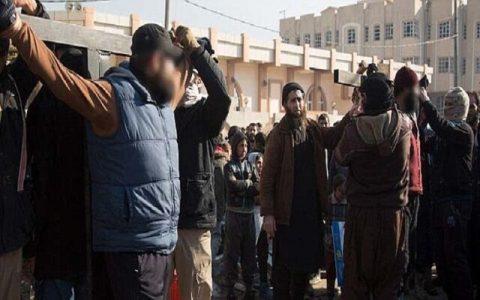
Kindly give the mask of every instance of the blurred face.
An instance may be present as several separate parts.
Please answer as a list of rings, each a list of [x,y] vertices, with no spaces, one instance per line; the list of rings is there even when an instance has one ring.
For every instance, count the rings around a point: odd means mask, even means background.
[[[245,159],[246,156],[248,151],[248,144],[246,140],[242,140],[241,142],[237,144],[236,149],[236,153],[237,157],[241,160]]]
[[[152,54],[148,60],[148,65],[146,66],[146,70],[144,70],[147,81],[154,93],[158,95],[157,97],[162,97],[166,101],[171,101],[174,91],[175,84],[178,79],[178,73],[176,70],[174,62],[171,58],[167,57],[160,52],[157,51]]]
[[[256,161],[256,167],[259,173],[261,173],[263,166],[263,157],[259,157]]]
[[[303,93],[299,90],[295,90],[297,91],[291,91],[288,95],[288,100],[287,98],[286,106],[287,112],[291,114],[296,117],[301,117],[303,112],[305,108],[305,105]]]
[[[398,104],[401,111],[408,113],[417,112],[419,111],[419,102],[420,90],[419,85],[417,85],[413,87],[402,92],[397,99]]]

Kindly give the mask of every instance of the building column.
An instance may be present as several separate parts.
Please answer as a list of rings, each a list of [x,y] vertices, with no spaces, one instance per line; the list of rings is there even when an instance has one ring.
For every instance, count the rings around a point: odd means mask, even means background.
[[[94,28],[95,26],[95,9],[91,7],[85,7],[83,8],[84,14],[84,26],[90,28]]]
[[[314,98],[313,106],[313,110],[315,111],[319,111],[321,110],[321,106],[319,103],[319,101],[321,97],[320,83],[321,79],[321,72],[318,70],[314,70],[313,90],[313,100]]]
[[[268,66],[265,64],[258,64],[258,111],[261,112],[269,112],[268,93]]]
[[[130,16],[131,31],[131,35],[133,35],[136,30],[141,26],[141,20],[139,15],[134,13],[133,12]]]
[[[295,81],[295,72],[296,68],[287,68],[287,82],[291,82]]]
[[[233,96],[235,92],[234,84],[232,79],[234,78],[235,74],[235,63],[237,63],[233,60],[228,60],[227,63],[227,70],[226,74],[227,88],[228,94],[231,96]]]
[[[247,34],[246,33],[242,33],[241,35],[242,39],[242,61],[243,63],[247,63],[250,61],[249,57],[249,53],[250,47],[249,38]]]

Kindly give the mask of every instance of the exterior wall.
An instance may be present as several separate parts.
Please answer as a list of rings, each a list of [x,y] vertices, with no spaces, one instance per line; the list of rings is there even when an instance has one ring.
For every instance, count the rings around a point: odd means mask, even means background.
[[[349,53],[355,52],[363,56],[369,57],[376,56],[381,59],[393,59],[400,62],[405,62],[413,59],[412,63],[427,64],[433,68],[432,91],[442,94],[454,84],[454,72],[439,73],[439,57],[454,57],[454,38],[439,40],[439,24],[444,21],[451,21],[451,37],[453,34],[454,0],[359,0],[357,4],[350,5],[337,8],[330,7],[324,10],[318,15],[305,15],[298,18],[289,18],[280,20],[280,29],[281,35],[285,42],[293,43],[300,37],[300,45],[304,43],[304,36],[307,32],[311,37],[311,46],[315,47],[314,38],[315,34],[322,34],[322,48],[329,49],[334,48],[338,51]],[[469,91],[480,90],[480,76],[477,72],[476,62],[480,54],[480,39],[476,37],[477,25],[480,20],[480,0],[471,0],[465,1],[459,0],[459,18],[460,22],[459,31],[460,42],[459,61],[459,85],[464,86]],[[410,37],[404,37],[404,21],[412,21],[416,23],[417,35]],[[348,44],[348,29],[356,29],[356,40],[354,44]],[[386,40],[385,38],[387,24],[393,24],[393,38]],[[380,40],[374,41],[374,29],[376,25],[380,26]],[[332,32],[332,45],[327,45],[325,36],[328,31]],[[463,39],[463,30],[465,24],[467,28],[467,38]],[[365,27],[369,28],[368,42],[365,39]],[[335,33],[339,30],[339,41],[335,44]],[[466,70],[464,75],[461,68],[465,59]],[[430,40],[427,36],[430,27]],[[436,40],[427,44],[423,42]]]
[[[195,35],[209,37],[218,57],[219,65],[226,77],[228,91],[233,100],[232,113],[228,120],[230,124],[247,124],[253,121],[260,121],[266,118],[276,122],[285,114],[281,102],[281,90],[288,81],[298,81],[305,89],[311,117],[315,117],[322,112],[332,113],[332,120],[347,112],[352,104],[350,100],[352,89],[334,83],[333,74],[334,68],[353,72],[360,60],[382,62],[387,65],[386,72],[391,78],[403,64],[398,62],[377,60],[378,52],[372,52],[366,56],[359,56],[354,52],[361,50],[360,43],[342,47],[346,51],[354,51],[353,53],[342,53],[340,46],[345,44],[349,27],[357,29],[357,43],[362,37],[365,16],[356,12],[367,5],[372,5],[377,11],[385,11],[386,7],[383,2],[357,4],[340,9],[345,15],[344,19],[338,19],[337,9],[331,8],[324,11],[321,18],[313,15],[304,16],[305,24],[301,26],[295,19],[288,19],[280,26],[293,26],[289,33],[292,37],[303,31],[310,35],[310,45],[305,44],[303,35],[299,46],[283,43],[278,39],[271,41],[259,41],[249,38],[248,34],[234,35],[219,32],[214,28],[203,29],[199,28],[192,28]],[[116,34],[130,35],[144,22],[137,16],[121,17],[98,13],[93,9],[84,7],[83,11],[63,12],[52,12],[53,19],[65,22],[69,22]],[[314,34],[323,28],[322,37],[324,43],[326,31],[332,31],[332,45],[329,50],[312,48],[316,39]],[[239,83],[244,95],[249,99],[248,107],[243,111],[235,111],[238,107],[238,99],[232,77]],[[415,71],[420,75],[427,74],[431,75],[432,70],[425,66],[415,65]],[[335,33],[338,29],[339,41],[335,42]],[[329,22],[333,21],[331,27],[322,27]],[[349,19],[349,24],[340,24]]]

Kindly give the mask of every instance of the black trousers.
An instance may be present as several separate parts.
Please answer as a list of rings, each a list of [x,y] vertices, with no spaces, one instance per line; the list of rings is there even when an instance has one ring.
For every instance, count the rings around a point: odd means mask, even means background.
[[[434,203],[433,218],[434,247],[436,256],[437,269],[442,286],[446,293],[449,299],[463,299],[468,300],[473,299],[473,291],[471,275],[468,257],[468,249],[467,245],[468,231],[468,223],[471,213],[471,202],[455,197],[451,197],[445,201],[444,199],[439,203]]]
[[[282,226],[277,226],[277,231],[275,235],[273,249],[273,268],[272,272],[273,292],[273,298],[276,300],[303,300],[306,294],[312,273],[298,272],[290,269],[287,263],[289,247],[285,244],[288,244],[286,232]]]
[[[263,230],[261,230],[257,243],[257,261],[259,269],[260,279],[261,283],[268,283],[268,240],[266,232]]]
[[[423,274],[430,274],[433,263],[432,226],[432,209],[430,197],[425,194],[420,197],[419,204],[419,209],[417,221],[417,225],[416,236],[417,234],[416,243],[417,243],[416,248],[415,268],[416,272]]]
[[[117,253],[107,252],[105,256],[106,267],[113,294],[114,300],[164,300],[168,299],[168,294],[173,268],[173,262],[171,254],[167,256],[155,253]]]
[[[226,215],[225,234],[224,266],[226,278],[226,284],[228,289],[232,290],[238,277],[238,271],[237,264],[240,258],[242,272],[242,277],[247,290],[251,290],[253,286],[254,273],[256,269],[255,244],[255,224],[253,211],[252,213],[239,213],[227,211]]]

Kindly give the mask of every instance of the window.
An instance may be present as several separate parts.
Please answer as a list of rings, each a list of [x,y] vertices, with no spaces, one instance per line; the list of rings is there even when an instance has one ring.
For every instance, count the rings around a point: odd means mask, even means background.
[[[428,24],[427,27],[427,40],[430,40],[431,38],[431,24]]]
[[[462,58],[461,73],[463,75],[467,74],[466,73],[466,59],[464,58]]]
[[[479,39],[480,39],[480,23],[479,21],[476,25],[476,38]]]
[[[369,28],[370,27],[366,26],[364,28],[364,42],[368,42],[369,40]]]
[[[453,58],[451,57],[440,57],[438,61],[438,72],[441,73],[453,73]]]
[[[283,43],[289,44],[290,42],[289,38],[283,38]]]
[[[310,34],[304,34],[304,44],[306,44],[310,45],[311,38]]]
[[[426,58],[425,61],[425,65],[426,63],[429,67],[431,65],[431,61],[430,58]]]
[[[450,31],[450,21],[444,21],[439,24],[439,38],[445,38],[450,37],[451,32]]]
[[[296,45],[300,45],[300,39],[298,36],[296,39]]]
[[[391,40],[393,39],[394,31],[394,27],[392,23],[390,23],[385,25],[385,40]]]
[[[418,37],[417,22],[413,21],[404,21],[403,24],[403,34],[404,38],[413,37]]]
[[[348,29],[347,32],[347,43],[350,44],[355,44],[356,42],[356,30],[354,29]]]
[[[326,44],[327,46],[331,46],[332,44],[332,33],[331,31],[327,31],[326,34]]]
[[[339,30],[336,30],[335,35],[335,44],[337,44],[338,46],[339,42]]]
[[[313,47],[317,48],[321,48],[322,46],[322,34],[320,33],[316,33],[315,36],[315,41],[314,45],[316,45]]]
[[[463,39],[467,39],[467,26],[465,23],[463,26]]]
[[[476,60],[476,65],[475,72],[476,74],[480,74],[480,57],[477,57]]]
[[[374,39],[375,41],[379,41],[381,37],[380,26],[381,25],[375,25],[374,28]]]
[[[403,63],[405,63],[409,62],[413,64],[419,64],[420,62],[420,60],[418,56],[414,56],[412,57],[405,57],[402,59]]]

